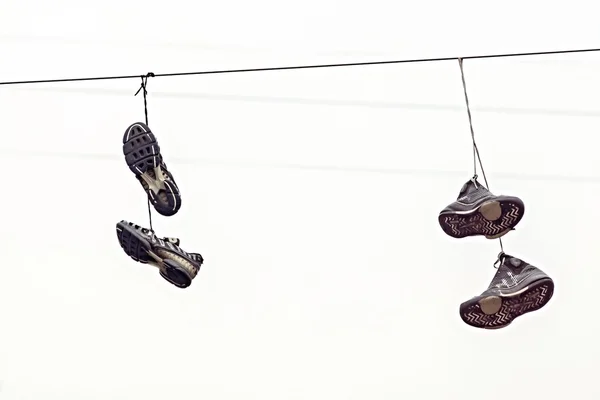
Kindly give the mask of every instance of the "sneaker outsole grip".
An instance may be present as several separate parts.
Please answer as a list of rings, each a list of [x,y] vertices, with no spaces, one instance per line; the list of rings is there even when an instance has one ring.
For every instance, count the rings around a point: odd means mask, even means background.
[[[161,163],[162,159],[160,152],[160,148],[153,133],[143,125],[135,123],[128,128],[124,135],[123,144],[123,151],[127,165],[134,174],[142,174],[157,167]]]
[[[129,169],[133,172],[145,191],[149,200],[153,205],[157,212],[164,216],[171,216],[177,213],[181,206],[181,195],[173,176],[167,169],[163,159],[157,139],[146,124],[137,122],[128,127],[123,136],[123,153]]]
[[[116,230],[118,239],[121,246],[127,255],[135,260],[146,264],[151,258],[148,254],[151,249],[151,245],[148,240],[138,233],[135,228],[131,226],[126,222],[121,222],[117,223]]]
[[[455,238],[462,238],[472,236],[485,236],[490,239],[498,238],[503,236],[511,230],[520,222],[523,217],[525,209],[524,203],[517,197],[499,196],[493,200],[486,202],[469,212],[453,212],[441,213],[438,218],[439,224],[446,234]]]
[[[460,305],[460,315],[463,321],[467,324],[474,327],[486,329],[499,329],[507,326],[517,318],[527,313],[535,311],[540,309],[548,303],[552,297],[554,292],[554,283],[551,278],[544,278],[530,284],[525,291],[519,293],[514,295],[489,295],[476,297]]]

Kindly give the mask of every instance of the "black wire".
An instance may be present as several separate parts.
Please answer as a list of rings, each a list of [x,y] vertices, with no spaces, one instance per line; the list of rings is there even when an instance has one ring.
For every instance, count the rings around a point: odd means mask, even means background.
[[[141,85],[137,92],[136,92],[134,96],[138,95],[141,90],[143,94],[144,105],[145,121],[147,126],[149,126],[148,117],[147,88],[147,82],[149,77],[155,77],[154,73],[150,72],[145,75],[146,76],[141,76]],[[153,229],[152,218],[152,214],[151,210],[152,206],[149,197],[147,202],[149,221],[149,226],[151,231],[154,232]]]
[[[459,58],[458,60],[461,76],[462,85],[463,89],[466,107],[468,115],[468,119],[472,141],[473,151],[473,162],[474,172],[473,181],[477,181],[477,163],[478,161],[484,180],[485,184],[488,190],[491,190],[487,179],[480,154],[479,149],[476,143],[469,100],[463,65],[463,59]],[[502,238],[498,238],[501,250],[500,254],[504,254],[504,249],[503,245]]]
[[[531,52],[521,53],[512,53],[455,57],[445,57],[383,61],[361,62],[329,64],[321,64],[292,66],[234,69],[200,71],[194,72],[182,72],[154,74],[153,77],[169,77],[199,75],[254,72],[260,72],[292,70],[326,68],[352,67],[359,66],[379,65],[394,64],[452,61],[459,59],[477,59],[500,58],[551,55],[595,52],[599,52],[600,48],[590,48],[588,49],[581,49]],[[140,77],[139,73],[134,75],[107,76],[93,77],[50,79],[44,79],[0,82],[0,85],[36,84],[45,83],[73,82],[88,81],[130,79],[136,79]]]
[[[147,86],[148,78],[150,77],[154,77],[155,75],[154,73],[150,72],[140,78],[142,79],[141,85],[137,92],[136,92],[134,96],[138,95],[140,91],[143,91],[144,109],[145,117],[145,121],[146,125],[149,125],[148,118],[147,96]]]

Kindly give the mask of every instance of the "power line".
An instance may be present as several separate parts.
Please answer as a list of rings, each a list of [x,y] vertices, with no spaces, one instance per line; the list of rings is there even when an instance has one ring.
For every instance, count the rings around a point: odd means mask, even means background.
[[[445,57],[413,59],[362,62],[327,64],[300,65],[292,66],[251,68],[201,71],[191,72],[157,73],[152,74],[155,77],[165,77],[186,76],[254,72],[264,72],[309,69],[332,68],[383,65],[396,64],[419,63],[453,61],[460,58],[464,60],[472,59],[502,58],[553,55],[596,52],[600,51],[600,48],[592,48],[590,49],[581,49],[531,52],[523,53],[513,53],[482,55],[458,57]],[[16,81],[10,81],[0,82],[0,85],[9,85],[32,84],[87,81],[137,79],[147,74],[139,75],[127,75],[105,76],[75,78],[43,79]]]

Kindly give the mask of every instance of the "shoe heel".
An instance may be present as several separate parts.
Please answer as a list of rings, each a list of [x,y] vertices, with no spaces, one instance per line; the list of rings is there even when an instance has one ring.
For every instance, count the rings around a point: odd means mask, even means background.
[[[502,299],[497,296],[489,296],[479,300],[479,305],[482,312],[487,315],[491,315],[495,314],[501,310],[502,304]]]
[[[494,200],[495,201],[490,201],[486,202],[479,207],[479,212],[486,220],[491,221],[497,221],[502,215],[502,208],[499,202]]]
[[[190,286],[192,282],[192,278],[186,270],[177,262],[166,258],[163,262],[163,268],[160,269],[160,275],[166,280],[170,283],[179,288],[186,288]]]

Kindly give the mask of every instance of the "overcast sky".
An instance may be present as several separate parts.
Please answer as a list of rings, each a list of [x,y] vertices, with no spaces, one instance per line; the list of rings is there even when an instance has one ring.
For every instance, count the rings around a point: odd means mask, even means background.
[[[179,237],[185,251],[202,253],[206,261],[191,287],[182,291],[163,280],[154,268],[133,262],[120,250],[114,227],[122,218],[148,227],[145,194],[123,160],[121,138],[127,126],[144,118],[139,79],[0,87],[0,167],[3,173],[0,286],[0,400],[225,400],[539,399],[596,399],[600,325],[596,316],[599,206],[600,54],[591,54],[464,61],[475,131],[493,193],[521,196],[527,207],[523,221],[504,240],[506,251],[539,267],[555,279],[556,293],[547,306],[498,331],[477,330],[461,322],[458,305],[488,288],[499,243],[481,238],[455,240],[443,234],[436,214],[456,198],[463,183],[472,176],[471,144],[457,61],[437,63],[149,79],[149,121],[182,193],[182,209],[174,217],[153,216],[158,235]],[[261,0],[144,2],[140,1],[2,0],[0,7],[0,81],[222,69],[600,47],[595,1],[419,1]]]

